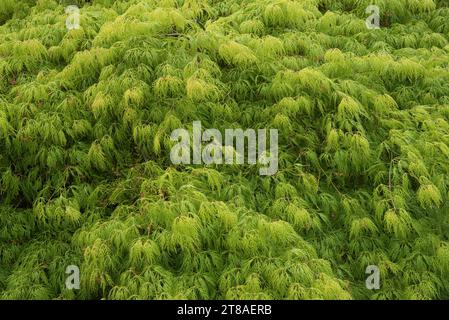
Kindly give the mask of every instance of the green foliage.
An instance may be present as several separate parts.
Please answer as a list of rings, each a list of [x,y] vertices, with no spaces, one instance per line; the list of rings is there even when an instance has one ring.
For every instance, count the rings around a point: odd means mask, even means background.
[[[0,0],[0,299],[449,299],[449,6],[443,0],[266,0],[250,1],[166,0],[20,1]],[[279,130],[279,171],[273,177],[259,177],[256,165],[172,165],[169,158],[172,129],[190,128],[194,120],[200,120],[205,128],[274,128]],[[365,8],[372,2],[381,8],[381,30],[370,30],[365,27]],[[365,289],[365,267],[376,264],[381,269],[381,290]],[[64,7],[71,4],[80,5],[80,29],[66,30]],[[79,265],[81,272],[81,290],[65,288],[66,266]]]

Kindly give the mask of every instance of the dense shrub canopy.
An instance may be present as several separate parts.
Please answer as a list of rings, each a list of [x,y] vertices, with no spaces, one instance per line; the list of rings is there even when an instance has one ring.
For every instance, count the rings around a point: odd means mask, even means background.
[[[449,299],[449,3],[445,0],[164,0],[71,0],[1,0],[0,5],[0,299],[217,299]],[[256,165],[172,165],[169,159],[171,130],[190,127],[197,119],[207,128],[274,128],[279,130],[279,171],[273,176],[260,176]],[[381,270],[381,290],[365,289],[365,267],[376,264]],[[372,31],[365,26],[365,8],[372,3],[380,7],[381,29]],[[79,265],[81,272],[81,290],[67,290],[65,283],[67,265]],[[72,4],[80,6],[80,29],[67,30],[65,7]]]

